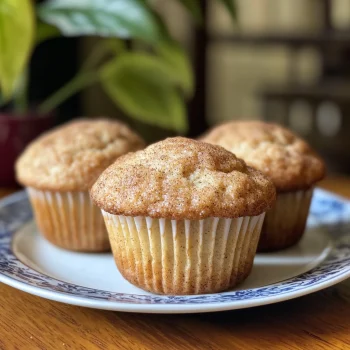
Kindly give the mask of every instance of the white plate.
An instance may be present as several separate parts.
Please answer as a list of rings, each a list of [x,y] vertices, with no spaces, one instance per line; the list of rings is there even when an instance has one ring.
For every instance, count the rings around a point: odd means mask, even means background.
[[[89,254],[69,252],[55,247],[40,236],[33,221],[29,203],[25,192],[20,192],[0,201],[0,281],[22,290],[45,298],[76,305],[102,309],[121,311],[159,313],[183,313],[217,311],[243,308],[273,303],[305,295],[332,285],[350,276],[350,203],[325,191],[316,190],[305,236],[297,246],[280,252],[256,255],[252,272],[248,279],[236,289],[220,293],[191,296],[163,296],[147,293],[125,281],[116,268],[111,254]]]

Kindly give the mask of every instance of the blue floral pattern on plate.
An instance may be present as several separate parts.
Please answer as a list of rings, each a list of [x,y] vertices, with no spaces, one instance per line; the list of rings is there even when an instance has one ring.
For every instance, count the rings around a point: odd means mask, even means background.
[[[274,284],[257,288],[212,294],[192,296],[170,296],[144,295],[119,293],[84,287],[55,279],[26,266],[13,254],[11,247],[12,235],[33,217],[29,201],[25,192],[19,192],[0,201],[0,279],[7,283],[9,279],[14,281],[44,290],[57,292],[66,295],[92,300],[98,300],[110,302],[141,304],[174,304],[178,305],[220,303],[251,300],[255,301],[266,298],[279,297],[292,292],[300,291],[323,284],[328,281],[336,279],[341,276],[345,278],[350,276],[350,202],[323,190],[316,189],[312,203],[309,223],[317,223],[325,227],[334,239],[334,247],[325,261],[315,268],[299,276]]]

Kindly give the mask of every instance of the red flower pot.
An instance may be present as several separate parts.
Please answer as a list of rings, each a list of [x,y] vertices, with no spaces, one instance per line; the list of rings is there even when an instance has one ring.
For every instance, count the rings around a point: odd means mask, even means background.
[[[0,113],[0,186],[12,186],[16,185],[14,167],[15,162],[17,158],[24,149],[28,143],[45,131],[54,126],[54,119],[53,115],[39,116],[32,114],[18,116],[12,115],[9,113]]]

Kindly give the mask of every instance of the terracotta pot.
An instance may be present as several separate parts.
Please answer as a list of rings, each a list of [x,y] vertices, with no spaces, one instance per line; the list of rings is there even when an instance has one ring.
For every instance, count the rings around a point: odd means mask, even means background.
[[[40,116],[28,113],[27,115],[16,116],[9,113],[0,113],[0,186],[12,186],[16,185],[14,167],[15,161],[28,143],[45,131],[54,126],[54,118],[52,115]]]

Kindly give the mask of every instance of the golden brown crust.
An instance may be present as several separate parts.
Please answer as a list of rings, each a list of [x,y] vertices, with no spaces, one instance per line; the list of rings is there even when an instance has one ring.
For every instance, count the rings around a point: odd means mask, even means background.
[[[245,163],[223,148],[194,140],[178,137],[167,139],[152,145],[143,150],[123,156],[103,172],[91,190],[92,199],[100,208],[109,213],[130,216],[147,216],[155,218],[188,219],[195,220],[210,217],[230,217],[253,216],[261,214],[271,207],[275,199],[275,189],[271,181],[259,172],[249,167]]]
[[[80,119],[56,128],[33,141],[25,150],[17,161],[16,166],[17,179],[21,184],[43,190],[62,191],[84,191],[89,189],[103,170],[123,154],[143,148],[144,144],[141,138],[121,122],[105,119],[90,120],[86,119]]]
[[[201,139],[203,141],[222,146],[247,162],[247,164],[261,171],[272,179],[276,187],[278,192],[284,192],[310,188],[316,182],[322,179],[325,175],[325,167],[324,163],[305,141],[298,137],[289,130],[278,125],[256,121],[250,121],[248,122],[230,122],[214,128],[206,135]]]

